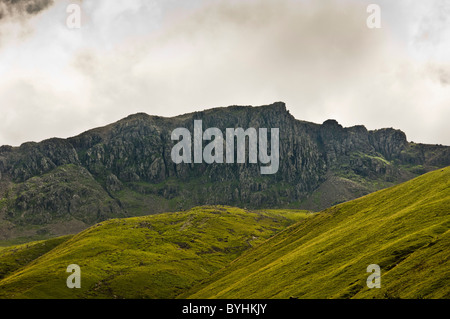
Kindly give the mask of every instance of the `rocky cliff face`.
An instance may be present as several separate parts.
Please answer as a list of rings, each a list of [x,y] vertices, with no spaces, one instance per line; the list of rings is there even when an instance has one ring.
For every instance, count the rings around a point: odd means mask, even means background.
[[[195,205],[210,204],[226,204],[244,207],[297,207],[317,210],[401,182],[430,170],[450,165],[450,147],[408,143],[403,132],[392,129],[369,131],[363,126],[344,128],[334,120],[327,120],[321,125],[297,120],[290,115],[283,102],[260,107],[238,106],[218,108],[167,118],[138,113],[107,126],[91,130],[70,139],[51,139],[38,143],[26,143],[17,148],[8,146],[0,146],[0,239],[48,233],[61,234],[110,218],[148,214],[188,208]],[[226,128],[280,128],[280,161],[278,173],[271,175],[260,175],[260,164],[192,164],[174,164],[171,158],[171,149],[178,142],[170,140],[171,133],[175,128],[184,127],[192,132],[195,119],[202,119],[203,129],[216,127],[225,132]]]

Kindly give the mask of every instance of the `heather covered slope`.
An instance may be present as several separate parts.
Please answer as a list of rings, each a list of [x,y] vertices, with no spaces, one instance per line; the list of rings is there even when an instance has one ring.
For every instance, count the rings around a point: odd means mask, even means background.
[[[303,220],[242,255],[226,267],[180,297],[197,298],[398,298],[450,298],[450,166],[426,174],[407,182],[325,210],[311,218]],[[378,264],[381,268],[381,288],[369,289],[366,285],[367,274],[366,269],[369,264]]]
[[[198,207],[188,211],[122,219],[112,219],[96,225],[74,236],[13,247],[3,248],[0,252],[0,298],[172,298],[226,265],[246,250],[262,242],[279,231],[299,220],[311,216],[309,212],[289,210],[250,211],[224,206],[213,206],[209,207]],[[78,264],[81,269],[81,289],[68,289],[65,281],[69,275],[66,270],[70,264]]]
[[[106,126],[93,129],[68,139],[53,138],[38,143],[28,142],[18,147],[0,146],[0,241],[20,240],[24,242],[75,233],[105,219],[138,216],[187,209],[200,205],[226,205],[251,208],[293,208],[317,211],[405,181],[431,170],[450,165],[450,147],[439,145],[425,145],[409,142],[402,131],[390,128],[371,131],[361,125],[345,128],[332,119],[319,124],[294,119],[282,101],[259,107],[237,106],[217,108],[167,118],[138,113]],[[276,174],[260,175],[260,164],[205,164],[173,164],[170,153],[176,142],[171,140],[171,131],[182,126],[192,132],[194,120],[202,120],[203,129],[217,127],[223,132],[228,128],[280,128],[280,166]]]

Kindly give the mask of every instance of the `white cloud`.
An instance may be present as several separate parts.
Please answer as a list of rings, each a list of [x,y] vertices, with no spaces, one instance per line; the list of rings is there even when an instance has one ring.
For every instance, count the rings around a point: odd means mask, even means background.
[[[450,132],[445,121],[449,106],[449,71],[447,31],[441,30],[449,21],[443,18],[435,25],[429,25],[430,17],[439,17],[438,0],[428,6],[418,1],[381,2],[383,27],[377,31],[366,28],[366,1],[260,1],[144,0],[110,1],[106,0],[82,1],[82,29],[70,30],[65,25],[67,0],[60,0],[43,12],[18,22],[0,20],[0,34],[9,34],[0,41],[0,107],[4,118],[0,130],[0,144],[18,144],[30,140],[39,140],[53,136],[68,137],[93,127],[111,122],[136,112],[169,116],[212,107],[236,104],[257,105],[285,100],[292,114],[299,119],[320,122],[333,117],[346,126],[363,124],[372,129],[390,126],[404,130],[411,141],[450,144]],[[436,38],[420,43],[418,36],[424,29]]]

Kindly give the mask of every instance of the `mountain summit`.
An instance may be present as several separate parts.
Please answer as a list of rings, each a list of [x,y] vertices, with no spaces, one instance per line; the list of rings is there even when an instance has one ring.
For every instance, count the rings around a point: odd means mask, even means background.
[[[0,146],[0,241],[20,237],[45,237],[76,232],[104,219],[144,215],[190,208],[199,205],[222,204],[251,208],[278,207],[319,210],[410,179],[429,171],[450,165],[450,146],[416,144],[407,141],[404,132],[390,128],[370,131],[362,125],[345,128],[333,119],[318,124],[297,120],[289,113],[284,103],[278,102],[267,106],[230,106],[185,114],[169,118],[138,113],[106,126],[93,129],[68,139],[51,138],[38,143],[28,142],[18,147]],[[174,164],[170,152],[177,141],[171,141],[171,132],[177,128],[185,128],[193,132],[194,120],[202,120],[204,128],[218,128],[224,132],[227,128],[279,128],[279,168],[275,175],[260,175],[260,169],[263,164],[242,163],[226,164],[188,163]]]

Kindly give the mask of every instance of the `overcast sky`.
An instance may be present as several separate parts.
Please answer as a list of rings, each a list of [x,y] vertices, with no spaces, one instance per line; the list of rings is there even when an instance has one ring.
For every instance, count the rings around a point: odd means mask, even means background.
[[[88,129],[108,124],[135,112],[144,112],[152,115],[169,116],[221,106],[238,105],[263,105],[282,100],[297,119],[320,123],[334,118],[345,127],[361,124],[370,129],[393,127],[405,131],[409,141],[450,145],[450,0],[382,0],[378,1],[352,0],[124,0],[17,0],[12,5],[10,0],[0,0],[0,144],[18,145],[27,141],[40,141],[47,138],[74,136]],[[81,6],[81,29],[70,29],[67,25],[67,6],[73,2]],[[370,2],[381,6],[381,29],[369,29],[366,24],[369,14],[366,10]]]

